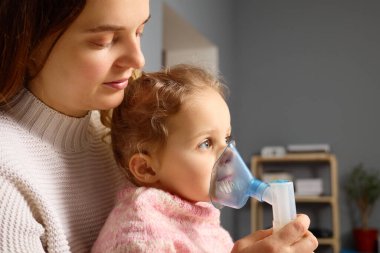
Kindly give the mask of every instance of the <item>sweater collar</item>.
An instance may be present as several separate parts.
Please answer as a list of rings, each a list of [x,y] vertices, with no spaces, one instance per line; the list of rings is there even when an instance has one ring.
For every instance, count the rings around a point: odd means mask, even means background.
[[[118,199],[123,203],[127,203],[131,208],[135,208],[143,210],[147,210],[151,213],[155,211],[163,214],[168,217],[172,218],[175,220],[181,220],[196,223],[202,223],[206,221],[210,224],[220,225],[220,210],[216,209],[211,203],[205,202],[198,202],[194,203],[183,199],[178,196],[172,194],[159,189],[147,187],[139,187],[129,184],[119,193]]]
[[[91,112],[81,118],[70,117],[56,111],[46,105],[26,89],[24,89],[6,105],[5,109],[19,124],[24,129],[43,141],[49,143],[57,149],[66,152],[77,152],[83,150],[88,146],[89,134],[88,130],[91,116]]]

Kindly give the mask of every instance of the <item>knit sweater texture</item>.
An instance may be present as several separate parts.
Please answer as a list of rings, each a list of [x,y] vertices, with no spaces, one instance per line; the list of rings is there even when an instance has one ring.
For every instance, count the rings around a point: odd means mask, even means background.
[[[205,202],[191,203],[176,196],[158,189],[142,187],[128,186],[119,192],[116,205],[112,211],[100,233],[100,234],[92,249],[92,253],[119,253],[162,252],[167,253],[171,252],[192,253],[208,252],[211,253],[223,253],[230,252],[233,246],[233,243],[229,233],[220,226],[220,211],[210,204]]]
[[[0,252],[13,253],[38,253],[42,252],[61,253],[74,253],[89,252],[91,247],[114,204],[116,194],[122,184],[123,178],[115,162],[109,145],[103,142],[104,130],[99,120],[99,114],[93,112],[82,118],[71,118],[51,109],[31,94],[28,90],[24,89],[8,104],[0,106]]]

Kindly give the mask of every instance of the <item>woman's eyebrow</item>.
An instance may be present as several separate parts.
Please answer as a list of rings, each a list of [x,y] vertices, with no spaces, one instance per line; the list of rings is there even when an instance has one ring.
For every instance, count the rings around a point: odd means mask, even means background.
[[[122,26],[115,25],[109,24],[105,24],[103,25],[97,26],[86,30],[86,32],[96,33],[97,32],[105,32],[109,31],[111,32],[123,30],[126,29]],[[143,25],[147,23],[150,20],[151,16],[150,14],[147,19],[141,24]]]
[[[121,26],[113,25],[109,24],[105,24],[103,25],[97,26],[86,30],[86,32],[94,33],[98,32],[113,31],[118,31],[123,30],[125,29]]]

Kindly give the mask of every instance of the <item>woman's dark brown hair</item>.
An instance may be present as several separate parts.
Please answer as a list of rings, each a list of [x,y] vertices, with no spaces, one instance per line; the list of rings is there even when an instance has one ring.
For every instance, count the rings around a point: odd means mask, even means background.
[[[54,35],[54,40],[48,53],[49,53],[55,42],[66,29],[81,12],[86,4],[86,0],[1,0],[0,5],[0,104],[5,103],[22,89],[25,84],[28,80],[28,74],[27,67],[31,59],[33,51],[45,40]],[[48,55],[43,55],[43,60],[38,67],[37,71],[41,69]]]

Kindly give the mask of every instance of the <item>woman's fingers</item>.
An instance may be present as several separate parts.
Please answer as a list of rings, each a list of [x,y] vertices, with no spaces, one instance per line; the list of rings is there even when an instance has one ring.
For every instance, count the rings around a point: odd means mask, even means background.
[[[257,242],[271,235],[272,235],[272,229],[269,229],[265,230],[260,230],[245,237],[240,239],[241,240],[236,241],[232,250],[232,252],[237,252],[241,253],[246,251],[244,250],[247,250],[247,252],[251,252],[250,248],[254,245],[256,245]]]
[[[307,232],[304,237],[303,237],[298,241],[292,245],[292,248],[294,248],[294,253],[301,253],[314,252],[314,251],[318,246],[318,241],[314,235],[311,232],[307,231]]]
[[[299,240],[305,235],[308,230],[310,224],[310,220],[308,216],[302,214],[297,216],[296,220],[293,221],[286,225],[281,229],[277,232],[273,234],[273,237],[277,240],[281,241],[284,245],[291,245],[298,241]]]
[[[273,233],[272,229],[266,230],[260,230],[241,239],[236,242],[232,251],[234,253],[256,252],[275,253],[311,253],[317,248],[318,242],[314,235],[307,230],[310,224],[310,219],[305,215],[299,215],[296,220],[291,222],[278,231]]]
[[[298,215],[296,220],[288,224],[276,233],[272,234],[275,240],[282,241],[283,245],[290,245],[289,252],[300,253],[307,253],[312,252],[318,247],[318,242],[316,238],[308,229],[310,224],[310,220],[308,216],[300,214],[302,215]]]
[[[260,230],[253,234],[252,235],[252,240],[256,242],[261,240],[271,235],[272,235],[273,231],[272,229],[268,229],[266,230]]]

